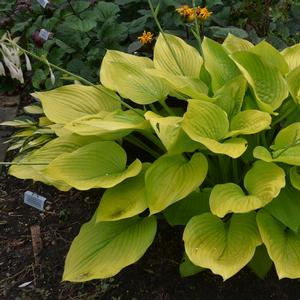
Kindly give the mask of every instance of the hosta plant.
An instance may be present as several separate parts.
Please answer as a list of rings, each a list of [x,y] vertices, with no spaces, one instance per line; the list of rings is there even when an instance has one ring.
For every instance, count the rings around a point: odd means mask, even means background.
[[[52,139],[42,146],[20,152],[10,166],[9,174],[22,179],[30,178],[54,186],[63,191],[73,188],[84,190],[95,188],[105,189],[98,208],[90,221],[82,226],[67,255],[63,279],[74,282],[114,276],[123,268],[134,263],[144,254],[155,238],[158,219],[165,218],[171,226],[185,226],[183,237],[185,251],[180,269],[182,275],[187,276],[208,269],[227,280],[248,264],[261,278],[267,273],[273,262],[279,278],[300,278],[300,272],[300,152],[300,45],[296,45],[279,52],[264,40],[256,45],[229,34],[222,45],[208,38],[204,39],[201,46],[203,55],[178,37],[162,32],[156,42],[153,59],[108,50],[101,65],[99,85],[91,86],[72,84],[49,91],[35,93],[34,97],[39,100],[48,123],[45,127],[52,133]]]

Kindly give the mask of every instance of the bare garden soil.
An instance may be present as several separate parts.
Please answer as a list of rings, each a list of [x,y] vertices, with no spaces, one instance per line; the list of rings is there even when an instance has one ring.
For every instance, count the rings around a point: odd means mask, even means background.
[[[90,219],[98,205],[103,190],[94,190],[86,192],[80,192],[75,190],[65,193],[58,191],[54,188],[30,181],[22,181],[6,175],[7,169],[3,167],[0,179],[0,299],[26,300],[45,299],[54,300],[58,299],[67,300],[80,299],[85,300],[102,299],[159,300],[230,299],[293,300],[300,299],[300,281],[285,279],[279,281],[273,268],[265,280],[261,280],[246,268],[224,283],[219,276],[214,275],[209,271],[203,272],[195,276],[181,279],[178,268],[183,252],[182,234],[183,228],[179,227],[172,228],[163,221],[159,222],[158,233],[154,242],[140,261],[133,265],[126,268],[113,278],[104,280],[96,280],[85,283],[77,283],[61,282],[64,260],[73,238],[78,234],[81,225]],[[37,193],[47,198],[44,212],[39,211],[24,204],[24,194],[27,190]],[[42,242],[40,255],[34,257],[31,229],[32,225],[40,228],[40,238]]]

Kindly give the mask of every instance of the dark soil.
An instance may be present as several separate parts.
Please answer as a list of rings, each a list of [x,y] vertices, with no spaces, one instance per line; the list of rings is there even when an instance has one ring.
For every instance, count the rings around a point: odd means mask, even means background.
[[[181,240],[182,228],[170,228],[165,222],[160,222],[157,236],[153,244],[142,259],[137,263],[125,269],[118,275],[111,279],[95,281],[82,284],[77,284],[61,281],[65,256],[72,240],[78,232],[82,223],[86,222],[92,215],[98,204],[102,190],[95,190],[87,192],[80,192],[73,190],[67,193],[59,192],[53,188],[29,181],[22,181],[3,175],[1,179],[0,188],[0,295],[3,299],[128,299],[233,299],[300,299],[300,282],[296,280],[278,280],[273,269],[264,281],[258,278],[247,269],[242,270],[239,274],[224,283],[221,278],[207,271],[189,278],[181,278],[178,271],[178,267],[181,259],[183,245]],[[42,213],[35,209],[23,204],[23,195],[26,189],[47,197],[46,210]],[[35,266],[30,230],[31,225],[39,225],[41,229],[41,236],[43,243],[43,249],[40,255],[40,264]],[[18,285],[31,281],[28,286],[22,288]]]

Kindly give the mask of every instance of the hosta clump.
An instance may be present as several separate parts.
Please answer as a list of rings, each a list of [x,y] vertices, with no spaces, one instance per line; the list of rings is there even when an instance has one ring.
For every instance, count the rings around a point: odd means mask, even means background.
[[[73,242],[66,259],[64,280],[82,281],[113,276],[125,267],[137,261],[152,243],[156,233],[156,215],[163,216],[172,226],[185,225],[183,237],[185,247],[184,260],[180,267],[183,277],[207,269],[228,279],[247,265],[262,278],[274,262],[279,277],[300,278],[300,172],[300,117],[298,105],[300,98],[300,44],[279,52],[265,41],[255,45],[229,34],[222,45],[206,37],[202,43],[203,57],[192,47],[176,36],[165,34],[159,36],[155,47],[153,60],[116,51],[108,51],[101,65],[100,76],[101,85],[90,87],[76,84],[33,95],[40,100],[45,115],[49,120],[47,127],[57,137],[41,147],[29,152],[21,152],[9,170],[10,174],[20,178],[30,178],[56,186],[59,190],[102,188],[106,190],[92,219],[82,226],[80,233]],[[136,153],[126,153],[129,142],[137,147]],[[120,103],[121,99],[130,105],[133,109],[126,109]]]

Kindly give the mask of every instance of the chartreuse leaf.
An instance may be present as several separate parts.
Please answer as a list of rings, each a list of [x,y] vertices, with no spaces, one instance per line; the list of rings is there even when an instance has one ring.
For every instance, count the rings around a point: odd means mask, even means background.
[[[289,173],[290,177],[290,179],[292,186],[296,189],[300,191],[300,174],[298,172],[298,167],[296,166],[291,168]]]
[[[296,44],[283,50],[281,53],[286,61],[289,67],[290,72],[299,66],[300,66],[300,44]]]
[[[270,129],[270,126],[272,119],[269,113],[258,111],[260,110],[246,110],[238,113],[233,117],[230,123],[230,133],[226,136],[236,136],[241,134],[245,134],[247,135],[257,133],[264,130],[269,129]]]
[[[169,154],[180,154],[184,152],[192,152],[201,146],[200,144],[190,139],[184,131],[182,130],[181,125],[182,117],[172,117],[174,116],[167,117],[163,117],[150,111],[145,113],[145,117],[150,123],[152,127],[161,141],[168,151]]]
[[[229,119],[230,119],[240,111],[242,106],[246,91],[247,87],[247,82],[242,75],[241,75],[232,79],[227,82],[219,89],[218,89],[214,95],[215,103],[220,107],[226,112]]]
[[[148,170],[147,170],[145,179],[146,185],[146,189],[147,201],[151,214],[157,213],[163,210],[170,205],[184,198],[199,187],[205,179],[208,169],[208,164],[204,155],[196,152],[188,162],[182,155],[165,155],[156,160]]]
[[[103,195],[97,210],[96,218],[96,222],[103,221],[113,221],[132,217],[144,211],[147,207],[145,184],[145,173],[148,168],[151,165],[147,163],[143,165],[142,171],[136,176],[125,180],[116,186],[106,190]]]
[[[51,176],[47,175],[45,172],[49,163],[61,155],[65,153],[70,153],[83,146],[90,143],[95,141],[95,138],[87,137],[82,137],[71,135],[72,136],[57,138],[49,142],[40,148],[30,153],[25,156],[19,156],[13,161],[21,164],[28,163],[33,165],[12,165],[9,169],[9,174],[18,178],[23,179],[31,179],[35,181],[40,181],[50,185],[53,185],[60,190],[65,191],[69,190],[71,187],[63,181]]]
[[[232,183],[218,184],[213,187],[209,200],[211,212],[219,217],[223,217],[228,213],[234,212],[235,213],[244,213],[252,211],[262,207],[271,202],[275,198],[277,197],[281,190],[285,185],[285,173],[281,168],[274,164],[261,161],[256,161],[251,169],[247,173],[244,179],[244,185],[249,194],[245,195],[244,191],[237,185]]]
[[[210,213],[206,213],[192,218],[187,225],[184,231],[183,238],[185,245],[185,250],[192,263],[198,266],[209,269],[214,273],[222,276],[224,280],[230,278],[246,265],[251,259],[255,253],[255,249],[261,242],[255,220],[256,215],[254,212],[246,214],[234,214],[229,221],[225,223],[220,219]]]
[[[247,80],[252,89],[253,93],[256,98],[257,103],[260,109],[267,112],[271,113],[275,110],[280,107],[284,99],[286,99],[289,93],[287,85],[282,75],[278,69],[268,64],[258,55],[254,53],[244,51],[232,53],[231,56],[237,64],[240,70]]]
[[[300,65],[298,67],[294,69],[287,75],[286,80],[291,94],[296,104],[300,104]],[[300,58],[300,55],[299,56]]]
[[[223,46],[229,54],[239,51],[244,51],[249,50],[255,46],[250,42],[244,39],[239,38],[229,33],[223,43]]]
[[[127,135],[134,130],[145,130],[150,128],[149,123],[141,116],[134,112],[129,110],[125,111],[117,110],[113,112],[102,112],[98,114],[94,115],[89,115],[75,120],[65,125],[65,128],[70,131],[79,135],[95,135],[109,140],[118,138],[123,137]]]
[[[254,255],[250,262],[249,261],[248,266],[259,278],[264,279],[270,270],[273,264],[273,262],[270,258],[267,251],[266,247],[263,245],[261,245],[257,247]]]
[[[240,72],[223,47],[218,43],[206,37],[205,37],[202,43],[202,47],[204,55],[205,61],[205,66],[211,77],[212,83],[212,89],[214,92],[220,88],[228,81],[241,74]]]
[[[108,90],[100,85],[98,86],[99,90],[93,87],[76,84],[60,87],[51,91],[41,92],[37,92],[32,95],[40,100],[42,104],[44,112],[48,119],[56,123],[65,124],[81,117],[88,115],[92,115],[104,111],[110,112],[120,108],[119,97],[113,92]]]
[[[236,158],[242,155],[242,154],[246,149],[246,140],[239,138],[230,139],[222,143],[220,141],[225,138],[229,131],[229,123],[226,112],[221,109],[218,105],[206,101],[196,100],[189,100],[188,108],[184,116],[182,123],[182,127],[191,139],[202,144],[214,153],[221,153]]]
[[[154,68],[153,62],[148,58],[136,56],[109,49],[103,59],[100,72],[100,77],[102,84],[106,87],[118,92],[123,98],[127,98],[136,103],[144,105],[159,101],[165,100],[169,92],[167,84],[162,80],[153,76],[144,69]]]
[[[300,122],[296,122],[281,130],[278,134],[275,139],[274,145],[271,146],[272,152],[269,152],[265,147],[259,146],[254,149],[253,155],[255,158],[270,162],[272,161],[277,162],[281,162],[286,163],[292,165],[300,166]]]
[[[199,53],[195,48],[190,46],[184,41],[178,37],[168,34],[164,33],[164,35],[160,34],[156,42],[154,50],[154,58],[153,60],[155,68],[156,69],[167,72],[174,75],[181,75],[189,77],[198,78],[200,77],[200,72],[203,60]]]
[[[87,190],[93,188],[109,188],[118,184],[127,178],[136,176],[141,171],[142,165],[140,161],[136,159],[126,170],[126,152],[117,143],[110,141],[104,141],[102,142],[97,142],[86,145],[71,153],[63,154],[49,164],[47,171],[48,175],[64,181],[71,186],[79,190]]]
[[[184,253],[182,260],[180,264],[179,269],[181,277],[187,277],[192,276],[201,272],[205,270],[204,268],[194,265],[190,260],[186,253]]]
[[[166,81],[167,82],[169,86],[171,91],[173,90],[182,94],[186,95],[186,97],[193,98],[201,97],[203,93],[205,96],[208,92],[208,88],[206,84],[201,80],[198,78],[189,77],[180,75],[175,75],[159,69],[147,69],[146,71],[150,74],[158,78],[160,78]]]
[[[280,70],[280,71],[283,75],[289,72],[289,67],[287,63],[284,58],[277,49],[267,42],[263,40],[263,41],[256,45],[252,48],[249,51],[256,54],[261,57],[263,61],[271,66],[276,68]]]
[[[292,187],[287,185],[274,200],[265,207],[265,209],[286,226],[292,230],[296,233],[298,232],[300,225],[299,210],[300,212],[300,192]]]
[[[262,240],[266,247],[269,255],[273,261],[278,275],[279,279],[286,278],[291,278],[291,279],[300,277],[300,258],[299,254],[300,250],[300,231],[296,234],[274,218],[268,212],[264,210],[260,210],[257,215],[257,222]]]
[[[134,218],[111,222],[95,222],[96,215],[90,221],[82,226],[78,235],[73,241],[65,261],[65,268],[62,280],[76,282],[82,282],[94,279],[101,279],[111,277],[115,275],[127,266],[134,263],[141,258],[154,239],[157,226],[155,217],[145,218],[134,217]]]
[[[185,198],[180,201],[175,203],[164,210],[164,215],[167,221],[171,226],[182,225],[186,225],[189,220],[193,217],[202,213],[210,211],[209,204],[209,200],[210,190],[205,190],[203,191],[195,191],[190,194]]]

